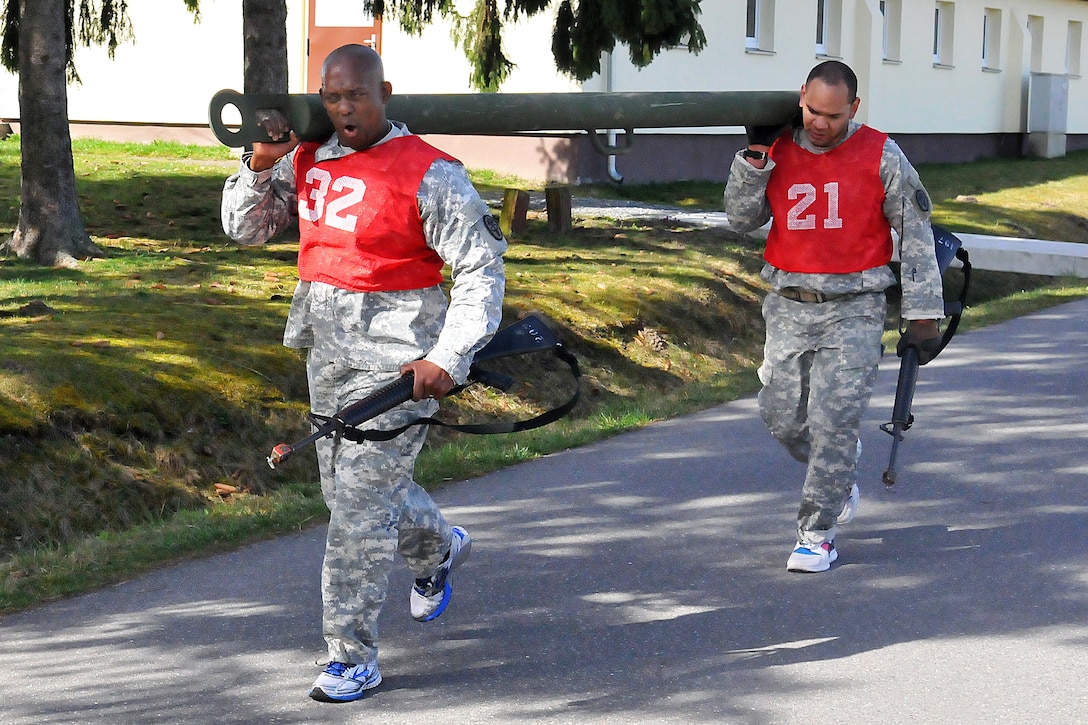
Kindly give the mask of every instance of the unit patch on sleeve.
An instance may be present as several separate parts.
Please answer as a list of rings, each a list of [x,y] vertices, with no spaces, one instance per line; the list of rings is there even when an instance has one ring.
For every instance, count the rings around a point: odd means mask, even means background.
[[[915,200],[916,204],[922,212],[929,212],[931,208],[931,203],[929,197],[924,189],[917,189],[915,192]]]
[[[484,224],[488,231],[495,240],[499,240],[503,239],[503,234],[500,227],[499,221],[491,213],[482,218]]]

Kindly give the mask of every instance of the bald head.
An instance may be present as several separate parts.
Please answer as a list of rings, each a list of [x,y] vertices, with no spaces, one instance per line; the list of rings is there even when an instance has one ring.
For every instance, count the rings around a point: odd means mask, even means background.
[[[335,49],[327,56],[322,65],[321,74],[322,85],[324,85],[329,68],[334,65],[350,67],[357,72],[368,76],[376,74],[376,82],[380,83],[385,80],[383,64],[380,55],[368,46],[359,44],[348,44]]]
[[[375,144],[389,132],[390,126],[385,115],[385,106],[392,93],[391,85],[385,80],[382,60],[374,50],[366,46],[353,44],[340,47],[328,55],[322,66],[322,85],[319,96],[335,128],[341,145],[360,151]]]

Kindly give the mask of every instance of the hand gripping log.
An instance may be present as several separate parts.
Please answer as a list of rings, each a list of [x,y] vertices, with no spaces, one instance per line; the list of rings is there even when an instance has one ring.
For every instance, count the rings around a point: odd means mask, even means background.
[[[891,435],[893,440],[888,465],[882,476],[883,483],[891,487],[896,482],[897,474],[895,468],[899,444],[903,437],[903,433],[913,425],[914,417],[911,412],[920,364],[918,350],[913,346],[907,346],[901,360],[891,421],[880,426],[882,430]],[[942,276],[955,257],[962,263],[963,281],[958,300],[945,302],[945,315],[949,320],[933,358],[937,356],[954,336],[964,309],[970,284],[971,266],[967,250],[962,247],[962,242],[950,232],[936,225],[932,225],[938,266]]]
[[[550,350],[568,365],[576,383],[574,393],[565,403],[525,421],[454,425],[432,418],[420,418],[392,430],[361,430],[359,426],[385,412],[412,399],[414,377],[410,372],[329,416],[321,416],[311,412],[308,417],[315,430],[311,434],[293,444],[277,444],[266,460],[273,469],[295,452],[327,437],[340,436],[352,441],[392,439],[414,425],[435,424],[472,434],[508,433],[539,427],[559,419],[573,409],[579,398],[578,380],[580,373],[576,358],[562,346],[557,337],[537,315],[529,315],[521,320],[498,331],[486,345],[474,355],[467,382],[453,389],[451,395],[474,383],[481,383],[502,391],[508,390],[515,380],[510,376],[483,368],[479,364],[493,359]]]

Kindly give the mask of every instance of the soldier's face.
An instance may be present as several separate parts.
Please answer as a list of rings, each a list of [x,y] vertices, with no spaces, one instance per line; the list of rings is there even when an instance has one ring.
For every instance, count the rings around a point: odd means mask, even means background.
[[[844,84],[828,85],[821,79],[817,78],[801,88],[800,103],[803,113],[804,127],[811,143],[818,148],[831,147],[840,142],[846,134],[849,122],[854,117],[860,103],[860,97],[850,101],[848,87]]]
[[[341,144],[356,150],[368,148],[382,138],[389,131],[384,107],[391,95],[391,84],[383,81],[375,70],[360,63],[347,61],[330,63],[326,69],[320,95],[325,108],[332,121]]]

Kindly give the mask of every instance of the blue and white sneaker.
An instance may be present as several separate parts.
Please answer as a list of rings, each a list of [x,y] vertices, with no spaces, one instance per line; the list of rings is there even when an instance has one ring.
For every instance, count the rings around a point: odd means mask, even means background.
[[[807,545],[799,542],[787,561],[787,569],[792,572],[816,573],[828,570],[833,562],[839,557],[832,541],[819,544]]]
[[[315,681],[309,693],[310,697],[317,701],[335,703],[355,701],[364,697],[367,691],[380,685],[382,678],[376,663],[361,665],[354,665],[338,662],[330,662]]]
[[[471,550],[471,538],[463,527],[454,526],[452,530],[451,549],[434,574],[427,578],[416,579],[410,594],[410,608],[413,619],[420,622],[429,622],[440,616],[448,605],[451,595],[451,586],[448,580],[449,574],[466,560]]]

